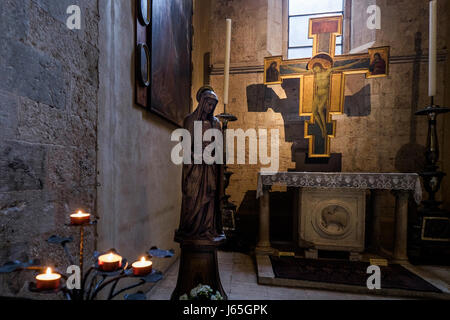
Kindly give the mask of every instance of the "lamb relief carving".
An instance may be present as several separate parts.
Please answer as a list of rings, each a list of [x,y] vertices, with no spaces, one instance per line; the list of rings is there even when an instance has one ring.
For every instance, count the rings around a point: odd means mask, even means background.
[[[349,223],[349,214],[347,210],[341,206],[337,205],[331,205],[324,208],[321,213],[321,218],[320,223],[323,231],[333,235],[337,235],[342,234],[346,230]]]
[[[361,252],[364,250],[365,230],[365,222],[366,190],[344,189],[337,190],[331,189],[303,188],[300,195],[299,222],[298,226],[299,234],[299,245],[306,248],[311,248],[323,250]]]

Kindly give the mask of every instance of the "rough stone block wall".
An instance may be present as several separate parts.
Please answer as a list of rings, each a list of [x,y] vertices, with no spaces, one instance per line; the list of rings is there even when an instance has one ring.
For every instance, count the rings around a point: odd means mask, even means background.
[[[77,252],[76,243],[78,236],[74,229],[64,226],[70,213],[80,208],[95,214],[98,67],[98,13],[97,0],[20,0],[5,0],[1,2],[0,23],[0,265],[9,260],[27,260],[39,257],[44,265],[56,266],[64,271],[68,264],[64,257],[62,248],[47,244],[46,240],[52,235],[74,236],[75,243],[69,245],[73,254]],[[13,274],[0,274],[0,296],[30,296],[25,282],[33,279],[33,273],[21,272]],[[68,5],[77,4],[81,10],[81,30],[69,30],[66,25]],[[88,229],[86,237],[87,256],[91,256],[94,245],[94,229]]]

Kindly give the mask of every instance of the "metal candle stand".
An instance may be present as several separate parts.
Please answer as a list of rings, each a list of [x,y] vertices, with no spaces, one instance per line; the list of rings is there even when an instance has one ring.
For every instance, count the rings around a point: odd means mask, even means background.
[[[148,283],[155,283],[162,279],[164,275],[159,271],[153,270],[148,274],[144,276],[135,276],[132,268],[128,263],[126,259],[122,258],[121,267],[115,271],[107,272],[100,270],[98,264],[98,258],[101,254],[97,252],[94,253],[94,258],[96,262],[88,269],[86,273],[83,272],[84,256],[84,228],[95,225],[96,221],[83,224],[66,224],[70,227],[78,227],[80,236],[79,245],[79,265],[81,273],[80,281],[81,285],[79,289],[69,289],[67,285],[68,277],[62,272],[55,270],[65,282],[57,288],[52,290],[42,290],[37,288],[35,282],[30,282],[28,288],[32,293],[47,294],[57,294],[62,293],[67,300],[93,300],[106,288],[111,285],[109,292],[106,299],[110,301],[120,294]],[[34,271],[47,269],[40,265],[39,260],[33,260],[25,263],[19,261],[9,262],[5,263],[0,269],[0,273],[9,273],[24,270],[30,270]],[[52,236],[47,241],[48,243],[61,245],[70,264],[74,266],[74,260],[66,245],[73,241],[73,237],[65,238],[57,236]],[[147,252],[149,257],[166,258],[174,257],[174,250],[163,250],[153,247]],[[125,278],[136,278],[138,282],[118,290],[116,290],[118,283]],[[144,292],[139,291],[133,294],[127,294],[124,296],[125,300],[146,300]],[[118,252],[114,249],[112,249],[106,252]]]
[[[229,201],[230,195],[226,195],[226,190],[229,185],[231,176],[232,176],[234,172],[228,171],[228,167],[226,163],[227,156],[226,151],[227,144],[226,139],[226,132],[228,128],[228,123],[238,121],[237,117],[233,115],[226,112],[226,104],[224,107],[224,113],[218,115],[217,117],[222,123],[222,127],[224,135],[223,139],[224,145],[224,157],[223,174],[221,183],[222,183],[220,203],[220,212],[221,210],[223,228],[228,240],[227,244],[234,239],[233,234],[236,229],[235,218],[237,206]]]
[[[428,120],[428,129],[425,170],[419,173],[424,182],[424,188],[429,195],[428,200],[424,200],[416,215],[412,220],[410,224],[408,251],[410,261],[414,263],[427,263],[450,264],[450,226],[449,213],[439,207],[443,203],[436,200],[435,195],[439,191],[442,180],[446,174],[439,170],[437,163],[439,159],[439,146],[437,132],[437,115],[450,112],[449,108],[435,105],[433,97],[431,99],[431,105],[426,108],[415,113],[418,116],[427,116]]]

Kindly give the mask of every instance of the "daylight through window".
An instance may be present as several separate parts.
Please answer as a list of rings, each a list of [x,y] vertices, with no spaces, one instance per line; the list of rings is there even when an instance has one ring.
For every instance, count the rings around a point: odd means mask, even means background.
[[[344,5],[342,0],[318,0],[314,1],[308,0],[289,0],[289,23],[288,58],[291,59],[311,57],[312,53],[313,40],[308,38],[308,33],[309,19],[312,18],[327,16],[343,15]],[[342,54],[342,36],[336,37],[336,49],[335,54],[338,55]]]

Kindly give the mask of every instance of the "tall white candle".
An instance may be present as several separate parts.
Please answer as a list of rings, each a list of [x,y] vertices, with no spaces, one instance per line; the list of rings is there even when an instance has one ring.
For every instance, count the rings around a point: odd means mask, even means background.
[[[436,96],[436,76],[437,78],[436,69],[436,58],[437,50],[436,46],[437,38],[437,4],[436,0],[432,0],[429,5],[430,7],[429,35],[429,96]]]
[[[224,101],[225,109],[228,104],[229,88],[229,76],[230,64],[231,42],[231,36],[232,20],[230,19],[226,19],[226,45],[225,58],[224,79]],[[223,111],[226,112],[226,109]]]

